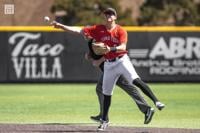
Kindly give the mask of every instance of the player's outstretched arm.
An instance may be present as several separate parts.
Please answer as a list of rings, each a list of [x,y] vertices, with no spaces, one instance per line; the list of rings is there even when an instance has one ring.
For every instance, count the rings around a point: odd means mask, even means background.
[[[54,21],[50,24],[52,25],[56,28],[71,32],[72,33],[74,33],[81,34],[82,28],[75,26],[70,26],[64,25],[55,21]]]

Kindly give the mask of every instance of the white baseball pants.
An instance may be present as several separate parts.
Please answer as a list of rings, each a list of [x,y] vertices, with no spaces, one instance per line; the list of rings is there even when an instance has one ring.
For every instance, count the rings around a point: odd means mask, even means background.
[[[124,56],[119,59],[115,60],[117,61],[111,62],[105,61],[104,66],[103,86],[103,94],[107,95],[111,95],[113,94],[113,90],[115,86],[116,82],[120,76],[122,74],[131,85],[134,79],[139,78],[139,77],[135,70],[135,69],[132,64],[127,54],[124,55]]]

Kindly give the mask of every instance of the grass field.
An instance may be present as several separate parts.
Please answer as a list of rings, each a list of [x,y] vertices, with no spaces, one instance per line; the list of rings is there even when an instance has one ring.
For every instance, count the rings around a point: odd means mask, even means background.
[[[79,123],[94,124],[89,118],[90,115],[98,114],[98,104],[96,95],[95,90],[95,84],[0,84],[0,123],[63,123]],[[200,129],[200,84],[175,84],[149,84],[152,89],[162,102],[166,103],[166,108],[162,111],[157,110],[154,117],[152,121],[149,125],[143,125],[144,118],[143,114],[139,110],[134,102],[132,102],[132,99],[119,88],[115,88],[110,113],[110,120],[113,125],[129,126],[140,127],[156,127],[189,128]],[[154,106],[150,100],[146,97],[144,98],[148,100],[148,103]]]

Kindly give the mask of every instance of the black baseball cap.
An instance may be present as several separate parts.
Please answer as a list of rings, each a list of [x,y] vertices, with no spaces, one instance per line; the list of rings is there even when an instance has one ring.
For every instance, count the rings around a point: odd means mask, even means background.
[[[102,12],[105,14],[112,14],[116,16],[117,16],[117,13],[115,9],[110,7],[106,9]]]

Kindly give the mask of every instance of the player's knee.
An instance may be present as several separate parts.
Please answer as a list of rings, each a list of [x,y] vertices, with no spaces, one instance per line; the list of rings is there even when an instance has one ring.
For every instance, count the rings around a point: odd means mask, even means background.
[[[103,95],[106,96],[112,96],[112,92],[104,91],[103,90]]]
[[[97,85],[96,90],[97,95],[98,94],[102,94],[102,87],[98,87]]]

